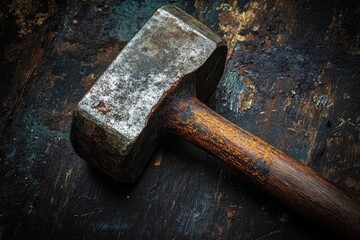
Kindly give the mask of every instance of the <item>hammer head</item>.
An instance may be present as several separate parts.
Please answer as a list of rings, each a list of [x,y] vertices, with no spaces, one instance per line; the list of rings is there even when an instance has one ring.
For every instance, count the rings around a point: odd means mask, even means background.
[[[71,134],[71,140],[76,153],[92,165],[118,182],[126,182],[130,183],[136,181],[147,161],[151,156],[161,136],[160,112],[159,108],[170,95],[174,95],[181,88],[191,91],[201,100],[205,100],[214,90],[223,72],[227,49],[220,37],[194,18],[174,6],[166,6],[157,10],[144,26],[126,46],[80,102],[74,112]]]

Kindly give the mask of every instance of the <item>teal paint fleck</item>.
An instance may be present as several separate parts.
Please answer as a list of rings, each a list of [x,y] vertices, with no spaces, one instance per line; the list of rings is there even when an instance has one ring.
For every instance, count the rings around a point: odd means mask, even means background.
[[[221,96],[222,96],[220,100],[223,102],[223,106],[225,107],[226,106],[230,110],[234,112],[238,113],[239,100],[241,95],[242,94],[250,90],[250,89],[247,84],[243,81],[243,77],[242,75],[232,71],[227,71],[224,75],[220,82],[219,87],[221,90]]]
[[[328,100],[328,96],[324,95],[321,95],[316,102],[316,105],[320,105],[325,106],[327,104]]]

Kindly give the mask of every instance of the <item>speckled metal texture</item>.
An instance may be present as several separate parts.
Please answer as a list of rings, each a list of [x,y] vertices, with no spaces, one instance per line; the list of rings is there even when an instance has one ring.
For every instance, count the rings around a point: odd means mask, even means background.
[[[165,6],[158,10],[120,53],[109,67],[80,102],[74,116],[71,138],[77,154],[114,179],[123,182],[134,182],[155,148],[159,136],[158,125],[154,119],[151,124],[149,119],[168,93],[173,91],[187,76],[199,73],[192,83],[199,90],[197,94],[201,99],[206,98],[214,89],[220,78],[226,57],[226,48],[219,37],[208,28],[181,10],[173,6]],[[220,66],[220,74],[216,66]]]

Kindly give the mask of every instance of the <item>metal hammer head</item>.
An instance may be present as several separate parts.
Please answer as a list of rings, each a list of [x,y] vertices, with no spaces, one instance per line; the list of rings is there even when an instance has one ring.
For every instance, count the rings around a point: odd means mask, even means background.
[[[159,108],[170,94],[177,92],[179,88],[194,89],[194,94],[201,100],[205,100],[214,90],[223,72],[227,49],[220,37],[194,18],[174,6],[166,6],[157,10],[144,26],[126,46],[80,102],[75,110],[71,132],[71,140],[76,153],[91,164],[118,182],[135,182],[152,154],[161,135],[158,118],[161,114]]]

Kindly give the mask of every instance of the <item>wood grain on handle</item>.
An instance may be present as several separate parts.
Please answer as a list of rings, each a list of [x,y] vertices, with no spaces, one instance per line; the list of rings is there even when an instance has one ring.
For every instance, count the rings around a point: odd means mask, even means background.
[[[228,165],[240,171],[274,196],[302,215],[344,236],[354,239],[360,239],[360,202],[352,196],[348,194],[308,167],[293,159],[281,151],[266,143],[259,138],[244,130],[217,114],[195,98],[174,101],[169,117],[168,126],[169,130],[193,143],[216,156]]]

